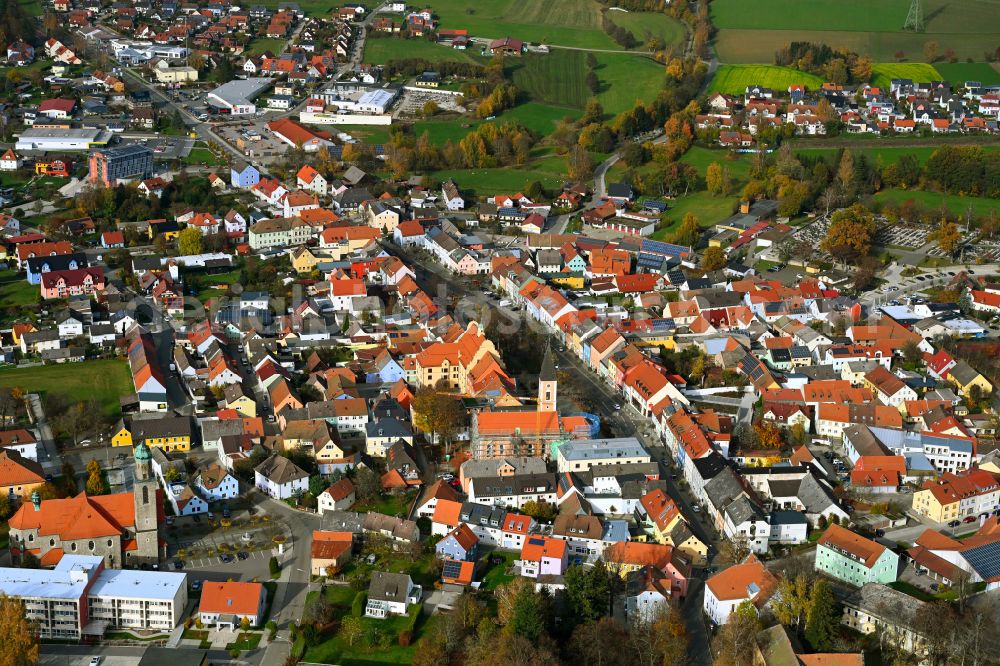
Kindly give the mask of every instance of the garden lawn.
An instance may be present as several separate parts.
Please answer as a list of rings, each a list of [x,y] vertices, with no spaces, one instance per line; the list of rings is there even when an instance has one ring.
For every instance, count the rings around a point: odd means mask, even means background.
[[[434,13],[439,17],[441,29],[467,29],[470,35],[493,39],[509,36],[527,42],[590,49],[621,49],[601,28],[601,5],[595,0],[549,0],[542,2],[535,0],[481,0],[473,4],[465,0],[440,0],[432,3]]]
[[[728,152],[724,150],[714,150],[698,146],[694,146],[681,158],[681,162],[687,163],[697,168],[700,176],[705,178],[708,166],[713,163],[718,163],[725,167],[734,183],[734,190],[736,185],[742,186],[749,178],[750,160],[744,155],[739,155],[735,159],[731,159]]]
[[[954,84],[961,84],[967,81],[978,81],[984,85],[1000,85],[1000,73],[995,65],[987,63],[940,63],[935,66],[936,70],[946,79]]]
[[[378,499],[374,502],[360,505],[360,510],[380,513],[390,516],[395,516],[398,514],[406,515],[415,493],[410,492],[404,495],[380,495]]]
[[[287,40],[279,38],[269,38],[263,37],[252,40],[246,51],[246,55],[250,56],[255,55],[259,55],[267,51],[277,55],[284,51]]]
[[[384,126],[362,125],[338,125],[337,129],[348,133],[352,136],[367,144],[383,144],[387,143],[391,135],[391,131],[390,127]]]
[[[453,62],[485,64],[489,59],[478,56],[478,50],[457,50],[450,47],[423,39],[404,39],[396,37],[379,37],[367,39],[365,43],[364,62],[372,64],[384,64],[391,60],[398,60],[412,58],[420,58],[432,62]]]
[[[871,85],[885,89],[887,94],[892,79],[910,79],[916,82],[926,82],[942,80],[942,75],[931,65],[923,63],[877,63],[872,66],[872,74]]]
[[[686,38],[686,31],[683,25],[675,19],[663,13],[653,12],[632,12],[610,11],[606,14],[614,24],[629,30],[638,41],[644,46],[650,37],[658,38],[667,46],[682,46]]]
[[[211,150],[206,147],[195,146],[191,151],[183,160],[185,164],[194,165],[200,165],[215,166],[225,164]]]
[[[120,396],[135,393],[127,361],[115,360],[93,360],[80,363],[71,363],[22,368],[0,368],[0,387],[10,387],[19,386],[31,392],[44,393],[48,392],[61,393],[75,401],[96,400],[101,406],[106,415],[111,416],[120,413]]]
[[[669,239],[671,234],[675,231],[686,213],[690,212],[696,215],[702,228],[707,228],[730,216],[739,198],[735,196],[726,197],[718,196],[713,196],[706,191],[693,193],[669,202],[666,214],[667,224],[655,231],[652,237],[657,240]]]
[[[13,307],[22,307],[38,304],[40,297],[40,286],[30,284],[24,275],[13,269],[0,271],[0,310]]]
[[[366,636],[350,647],[338,634],[332,634],[323,642],[306,650],[303,661],[313,663],[340,664],[344,666],[367,666],[373,664],[412,664],[414,654],[420,649],[420,643],[439,620],[436,616],[423,616],[418,619],[413,643],[407,647],[398,646],[398,634],[409,625],[410,620],[409,616],[394,616],[383,620],[362,618]],[[367,633],[374,630],[387,634],[393,639],[387,647],[368,646],[367,641]]]
[[[235,649],[242,651],[249,651],[257,648],[262,638],[262,633],[246,632],[239,633],[236,641],[226,645],[225,649],[228,651]]]
[[[710,84],[709,92],[719,92],[727,94],[743,94],[747,86],[756,85],[771,88],[778,93],[784,93],[791,84],[804,84],[810,92],[819,89],[823,82],[821,78],[811,74],[790,68],[773,65],[721,65],[717,70]]]
[[[483,556],[481,566],[483,566],[485,572],[482,577],[482,590],[491,591],[502,585],[514,580],[514,576],[507,573],[508,569],[518,557],[516,553],[497,551],[490,551]],[[496,557],[502,558],[502,562],[498,564],[491,564],[491,560]]]
[[[981,197],[950,195],[925,191],[890,189],[877,193],[875,199],[882,201],[888,201],[898,204],[910,199],[930,209],[939,209],[943,206],[947,207],[954,215],[964,215],[970,208],[973,215],[978,217],[987,216],[992,211],[1000,210],[1000,199],[993,199]]]

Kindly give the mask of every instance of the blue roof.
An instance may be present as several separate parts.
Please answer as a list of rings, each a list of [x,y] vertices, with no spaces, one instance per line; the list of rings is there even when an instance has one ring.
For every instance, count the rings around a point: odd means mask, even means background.
[[[690,254],[692,248],[671,243],[646,239],[642,239],[640,250],[646,252],[670,256],[678,256],[682,254]]]
[[[964,557],[976,572],[984,581],[990,581],[1000,576],[1000,540],[995,542],[971,548],[962,552]]]

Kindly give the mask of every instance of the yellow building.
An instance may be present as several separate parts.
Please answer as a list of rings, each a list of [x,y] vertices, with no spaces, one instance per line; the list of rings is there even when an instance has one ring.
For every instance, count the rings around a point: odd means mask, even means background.
[[[44,484],[45,480],[41,465],[20,455],[16,450],[0,450],[0,491],[7,497],[13,496],[23,499],[30,498],[32,492]]]
[[[133,439],[130,430],[125,426],[123,421],[119,420],[115,427],[115,429],[111,438],[111,445],[114,447],[133,447]]]
[[[225,392],[226,407],[236,411],[245,417],[254,418],[257,416],[257,404],[253,396],[245,393],[240,384],[234,384],[226,387]]]
[[[959,473],[944,473],[938,480],[925,482],[924,488],[913,494],[912,508],[914,512],[937,522],[947,522],[988,512],[995,507],[1000,498],[1000,483],[995,475],[986,469],[972,468]]]
[[[293,269],[300,274],[306,274],[315,270],[319,262],[318,258],[307,248],[303,246],[296,250],[291,257]]]
[[[959,361],[948,373],[947,379],[955,383],[958,389],[960,395],[967,396],[973,386],[978,386],[984,395],[990,393],[993,389],[992,384],[980,373],[964,361]]]
[[[133,439],[136,443],[143,442],[148,446],[159,448],[165,452],[190,452],[192,435],[191,420],[185,416],[133,420],[132,427]]]
[[[582,273],[564,272],[566,273],[559,273],[549,276],[548,279],[551,284],[570,288],[576,290],[582,290],[584,287],[584,277]]]

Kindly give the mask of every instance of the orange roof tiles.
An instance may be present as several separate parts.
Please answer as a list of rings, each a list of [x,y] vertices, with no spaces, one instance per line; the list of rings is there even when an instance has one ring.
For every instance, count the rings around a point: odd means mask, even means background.
[[[439,499],[436,504],[434,513],[432,517],[432,522],[452,526],[457,526],[460,522],[459,518],[461,513],[462,503],[458,501]]]
[[[560,559],[566,556],[568,548],[568,543],[564,540],[538,536],[527,539],[522,548],[520,559],[526,561],[539,562],[544,558],[556,558]]]
[[[45,483],[44,473],[40,464],[22,456],[15,450],[1,450],[0,455],[0,487],[11,486],[29,486]]]
[[[222,582],[206,581],[203,585],[199,611],[205,613],[234,614],[240,616],[257,616],[264,587],[261,583],[247,582]]]
[[[870,569],[887,548],[871,540],[865,538],[845,528],[832,523],[818,540],[818,545],[828,545],[857,556]]]
[[[708,579],[706,584],[716,598],[722,601],[730,600],[747,599],[749,594],[748,589],[751,584],[755,584],[759,591],[751,601],[756,605],[760,605],[770,598],[777,586],[777,580],[754,555],[750,555],[742,564],[736,565],[724,570]]]

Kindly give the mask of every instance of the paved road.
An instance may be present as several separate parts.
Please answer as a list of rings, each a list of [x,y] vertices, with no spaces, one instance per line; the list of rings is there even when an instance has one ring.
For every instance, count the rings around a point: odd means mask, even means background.
[[[599,205],[606,195],[606,188],[605,177],[607,172],[621,157],[619,151],[610,156],[595,169],[594,178],[593,194],[591,204],[593,206]],[[661,135],[652,140],[652,144],[661,144],[667,141],[666,135]]]
[[[45,474],[59,475],[62,463],[52,431],[48,423],[39,394],[32,393],[27,395],[27,399],[31,414],[32,420],[39,436],[38,461],[42,466]]]

